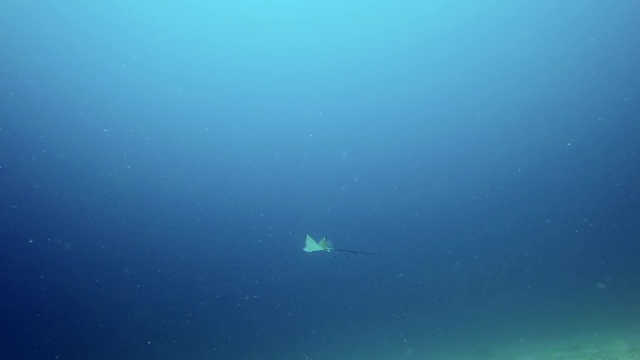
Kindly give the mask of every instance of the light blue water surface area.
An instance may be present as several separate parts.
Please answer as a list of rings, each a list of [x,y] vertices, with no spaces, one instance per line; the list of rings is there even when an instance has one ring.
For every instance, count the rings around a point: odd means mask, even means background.
[[[380,0],[97,1],[3,0],[0,11],[0,359],[214,359],[265,360],[544,359],[638,359],[640,355],[640,7],[639,1]],[[326,234],[331,251],[304,252],[306,233],[319,240]],[[379,254],[354,254],[336,249]]]

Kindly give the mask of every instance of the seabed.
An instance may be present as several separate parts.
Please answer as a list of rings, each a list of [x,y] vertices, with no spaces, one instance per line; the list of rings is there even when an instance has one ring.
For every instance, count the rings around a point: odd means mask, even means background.
[[[401,349],[397,348],[375,353],[366,351],[337,359],[358,360],[640,360],[640,329],[619,331],[615,330],[605,330],[598,332],[590,329],[582,334],[571,333],[543,335],[527,339],[497,339],[482,341],[466,341],[460,338],[458,344],[450,343],[439,346],[432,343],[428,346],[422,347],[418,344]]]
[[[632,334],[606,334],[608,335],[586,336],[581,338],[567,339],[563,339],[524,346],[512,345],[511,349],[505,349],[504,353],[500,354],[500,350],[497,350],[495,356],[491,356],[484,358],[479,356],[479,359],[504,360],[592,360],[640,360],[640,336]]]

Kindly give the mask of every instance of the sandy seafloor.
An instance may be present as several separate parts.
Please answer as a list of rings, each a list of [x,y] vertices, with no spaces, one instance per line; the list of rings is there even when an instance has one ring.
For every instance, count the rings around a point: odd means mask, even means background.
[[[401,325],[377,328],[365,326],[332,339],[320,336],[303,336],[287,345],[268,346],[254,346],[250,345],[234,354],[220,354],[207,345],[189,349],[178,349],[169,344],[156,351],[154,358],[143,354],[141,358],[184,359],[214,359],[231,358],[245,360],[465,360],[640,360],[640,325],[637,306],[622,306],[615,308],[601,309],[590,312],[579,311],[569,317],[519,319],[496,318],[492,323],[479,324],[472,319],[462,327],[452,328],[439,334],[427,331],[421,333],[420,326],[403,329]],[[401,332],[406,336],[406,340],[396,336]],[[339,332],[345,329],[335,329]]]
[[[611,329],[599,333],[576,335],[569,335],[562,337],[525,341],[506,341],[502,343],[495,342],[491,344],[478,345],[478,344],[469,345],[462,342],[457,346],[444,346],[440,348],[425,349],[421,351],[411,347],[398,351],[394,354],[388,354],[380,355],[363,353],[345,357],[342,359],[352,360],[397,360],[401,359],[440,360],[562,360],[640,360],[640,330],[618,331]],[[341,359],[339,354],[332,355],[326,354],[328,358]]]
[[[573,337],[569,336],[563,338],[542,340],[538,342],[518,343],[512,343],[494,346],[488,350],[489,354],[458,354],[454,351],[449,355],[445,354],[433,355],[425,354],[424,359],[480,359],[505,360],[509,359],[516,360],[540,360],[544,359],[557,360],[640,360],[640,333],[636,332],[622,333],[613,331],[595,335],[586,335]]]
[[[397,344],[363,347],[353,352],[345,348],[314,352],[310,354],[288,354],[287,357],[309,360],[328,359],[353,360],[403,360],[407,359],[424,360],[640,360],[640,324],[634,325],[634,316],[630,315],[629,319],[612,321],[601,319],[594,321],[586,320],[564,325],[562,329],[551,327],[547,331],[536,325],[536,333],[529,332],[527,336],[521,336],[518,329],[507,327],[494,335],[461,337],[456,342],[449,339],[433,339],[426,334],[422,340],[415,339],[405,346]],[[366,338],[371,334],[361,334]]]

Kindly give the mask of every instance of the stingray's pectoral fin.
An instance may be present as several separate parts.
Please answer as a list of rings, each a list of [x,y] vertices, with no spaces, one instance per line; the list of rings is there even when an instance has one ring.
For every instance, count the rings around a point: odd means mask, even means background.
[[[317,242],[308,234],[306,234],[306,246],[302,249],[306,252],[326,251],[330,251],[331,249],[327,240],[326,236],[322,238],[319,242]]]

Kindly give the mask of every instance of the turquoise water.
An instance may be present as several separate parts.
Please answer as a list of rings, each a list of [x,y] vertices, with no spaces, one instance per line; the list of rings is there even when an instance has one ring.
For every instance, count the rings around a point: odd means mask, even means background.
[[[573,356],[634,356],[640,298],[638,257],[640,160],[638,5],[628,1],[454,1],[354,2],[300,1],[173,2],[7,1],[0,4],[0,195],[0,359],[375,359],[456,358],[460,359],[541,358],[551,348]],[[371,256],[334,251],[305,253],[305,234],[319,239],[326,235],[334,248],[382,254]]]

